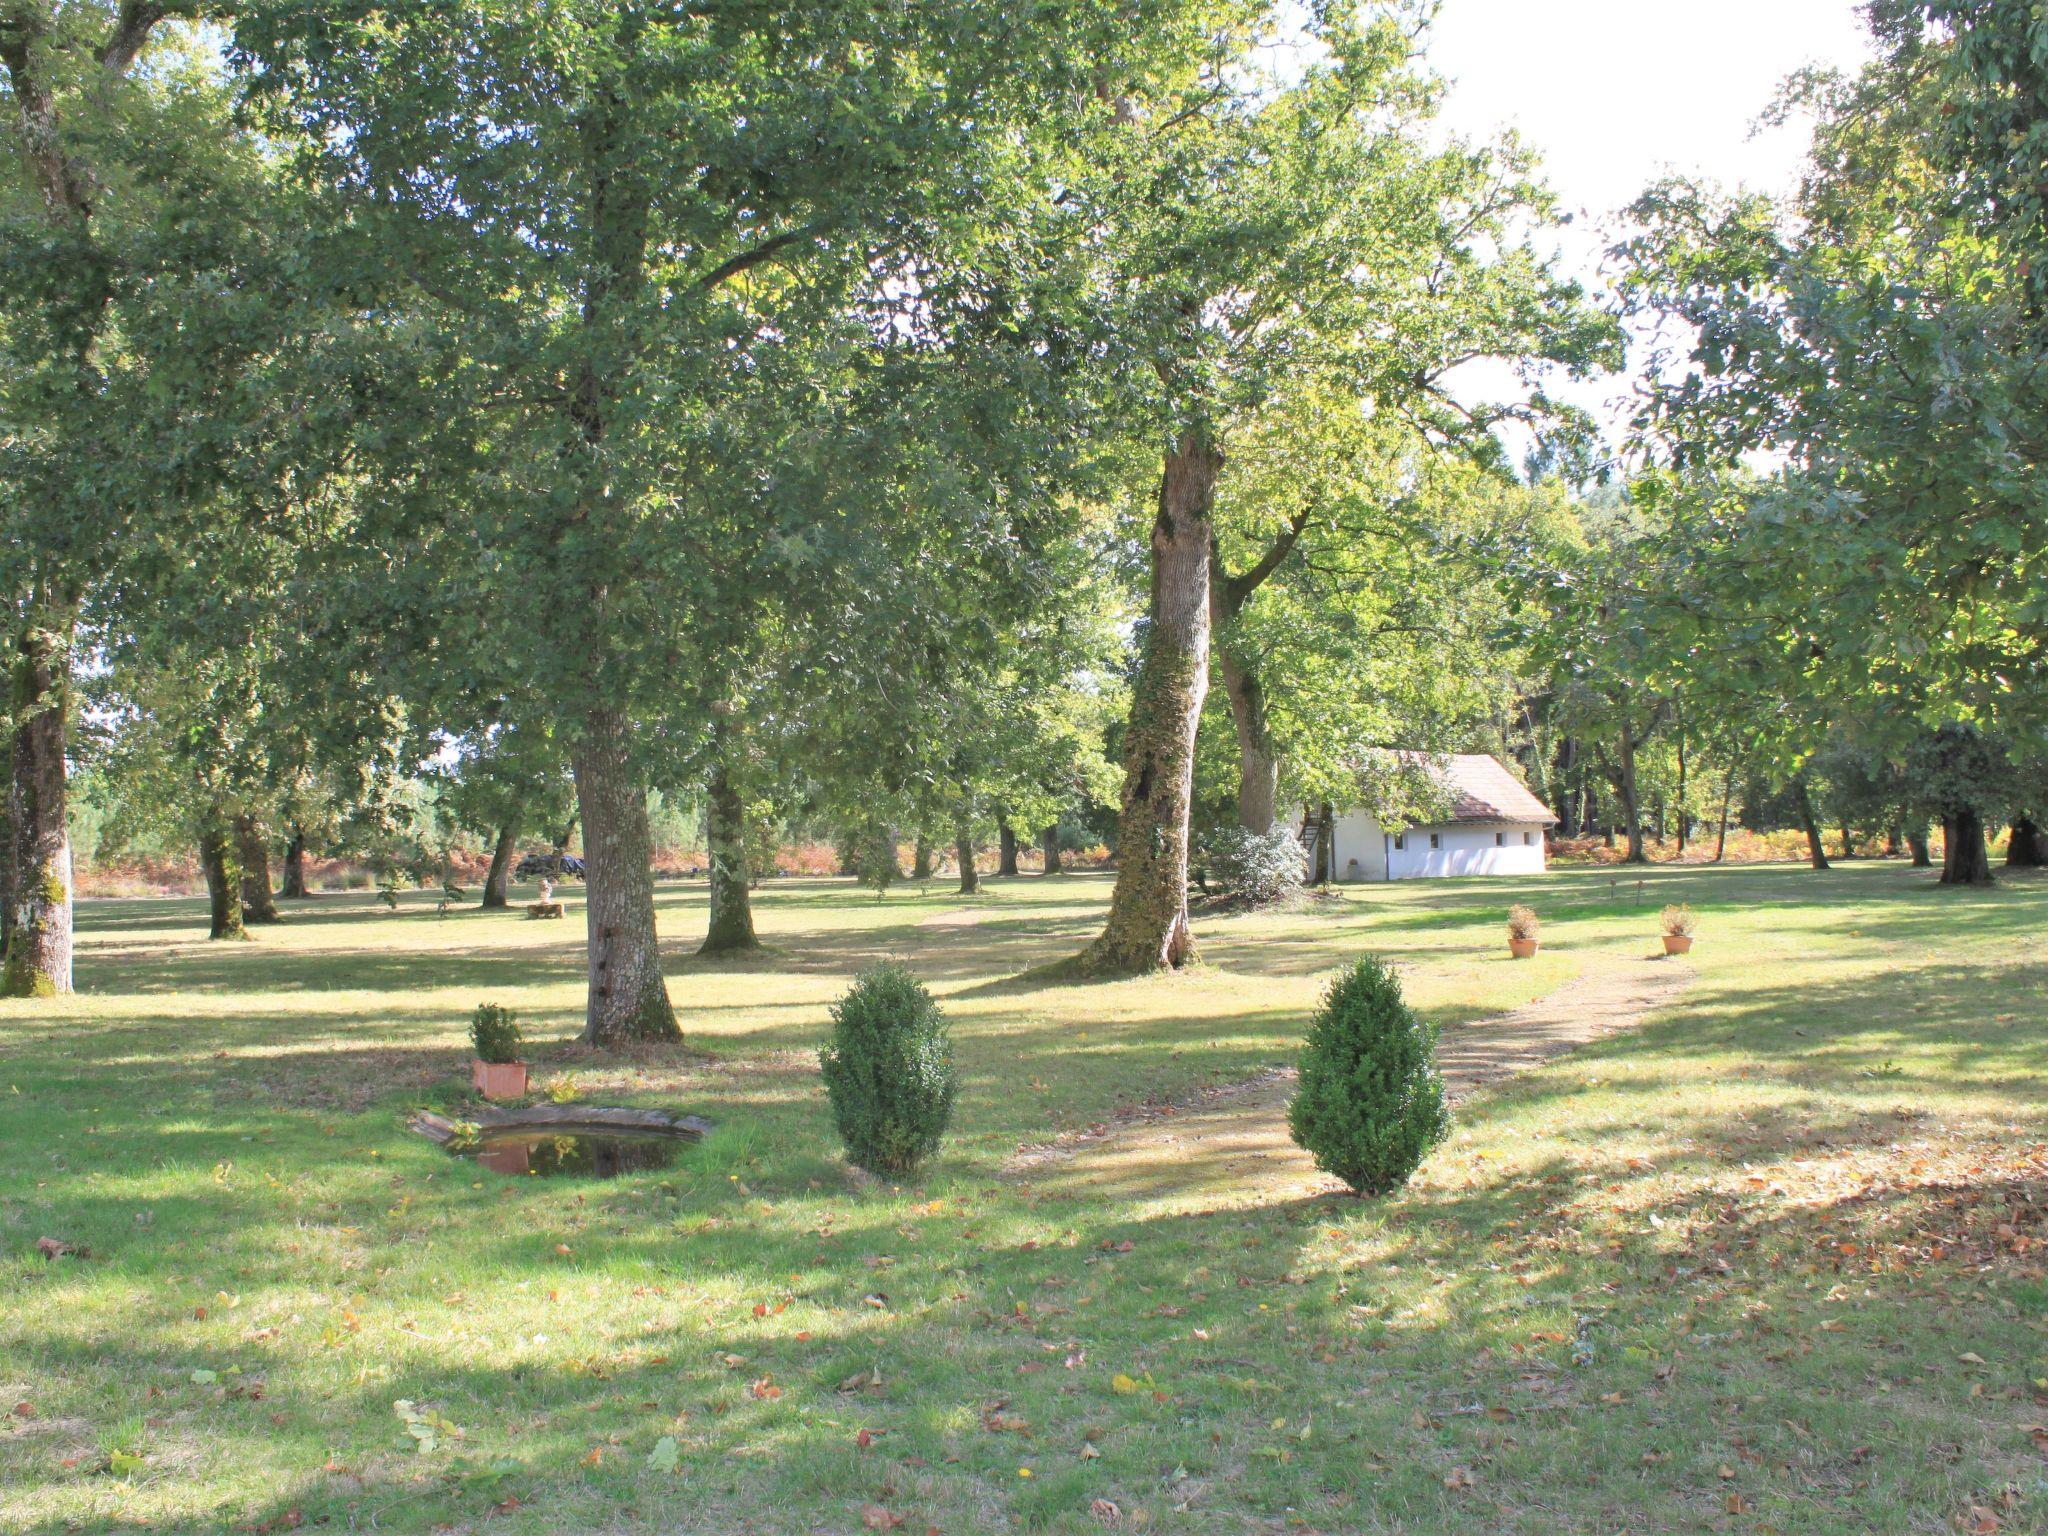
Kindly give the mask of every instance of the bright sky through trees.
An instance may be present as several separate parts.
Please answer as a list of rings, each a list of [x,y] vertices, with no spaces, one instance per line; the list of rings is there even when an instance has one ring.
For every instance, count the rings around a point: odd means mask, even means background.
[[[1789,75],[1812,64],[1852,69],[1870,55],[1859,0],[1722,0],[1711,11],[1663,0],[1445,0],[1428,47],[1430,62],[1452,85],[1443,111],[1448,127],[1478,139],[1512,127],[1541,153],[1546,174],[1575,223],[1560,242],[1568,261],[1595,280],[1616,213],[1658,177],[1675,172],[1785,194],[1794,188],[1808,137],[1805,122],[1759,130],[1758,121]],[[1626,386],[1606,381],[1570,394],[1591,408],[1606,407]]]

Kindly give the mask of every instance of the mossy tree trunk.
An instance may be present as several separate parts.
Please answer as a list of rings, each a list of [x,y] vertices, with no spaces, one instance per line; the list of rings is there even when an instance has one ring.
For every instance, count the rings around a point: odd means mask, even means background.
[[[1944,861],[1939,883],[1946,885],[1987,886],[1994,884],[1982,815],[1974,810],[1963,810],[1943,816],[1944,842]]]
[[[234,817],[233,828],[241,879],[241,895],[246,921],[261,924],[279,923],[282,919],[273,890],[269,866],[269,846],[258,819],[253,815],[245,813]]]
[[[620,710],[600,708],[590,710],[571,760],[584,828],[588,965],[588,994],[584,1042],[606,1048],[634,1041],[680,1041],[681,1033],[662,976],[655,917],[650,834],[645,794],[632,771],[629,724]]]
[[[1181,966],[1194,955],[1187,905],[1190,817],[1196,736],[1208,682],[1211,621],[1210,586],[1213,498],[1223,456],[1205,426],[1184,429],[1166,459],[1151,538],[1152,575],[1148,630],[1125,737],[1125,770],[1117,837],[1117,878],[1104,931],[1078,962],[1083,970],[1104,974],[1132,974]]]
[[[751,911],[744,799],[728,766],[725,726],[715,727],[714,762],[707,781],[706,824],[709,873],[709,918],[707,935],[698,952],[706,955],[759,949]]]
[[[13,745],[10,797],[13,837],[13,885],[11,919],[0,992],[15,997],[63,995],[73,991],[72,853],[68,832],[66,738],[69,690],[67,626],[54,621],[30,624],[17,637],[12,694],[17,725]]]
[[[1246,830],[1261,835],[1271,830],[1277,817],[1280,763],[1270,726],[1263,685],[1255,673],[1238,662],[1227,650],[1219,652],[1219,670],[1230,705],[1238,749],[1240,772],[1238,811],[1240,825]]]
[[[242,896],[243,872],[240,867],[232,817],[215,808],[207,814],[200,831],[199,851],[209,899],[210,928],[209,937],[216,940],[239,940],[247,937]]]
[[[483,889],[481,907],[488,910],[501,910],[509,908],[509,884],[516,851],[519,823],[517,817],[507,820],[498,833]]]
[[[283,880],[280,895],[286,899],[306,899],[309,895],[306,874],[308,853],[307,840],[302,826],[294,824],[285,855]]]

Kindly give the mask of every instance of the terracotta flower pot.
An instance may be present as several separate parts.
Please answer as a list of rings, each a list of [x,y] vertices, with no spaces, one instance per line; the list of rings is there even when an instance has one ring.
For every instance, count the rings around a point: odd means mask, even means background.
[[[1509,942],[1510,954],[1516,959],[1525,959],[1533,957],[1538,951],[1540,941],[1535,939],[1523,939],[1510,936]]]
[[[1681,955],[1689,952],[1694,942],[1692,935],[1667,933],[1662,936],[1666,955]]]
[[[528,1086],[528,1069],[525,1063],[489,1063],[473,1058],[472,1082],[475,1088],[484,1098],[493,1100],[525,1097]]]

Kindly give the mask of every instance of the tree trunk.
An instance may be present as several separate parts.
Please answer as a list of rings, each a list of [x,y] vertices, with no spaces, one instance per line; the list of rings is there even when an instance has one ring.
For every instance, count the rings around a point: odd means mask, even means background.
[[[1637,738],[1630,725],[1624,721],[1619,742],[1619,757],[1608,776],[1620,810],[1627,842],[1626,864],[1644,864],[1649,862],[1639,800],[1637,769]],[[1607,846],[1613,846],[1613,830],[1610,817]]]
[[[1824,849],[1824,841],[1812,802],[1806,777],[1803,771],[1793,779],[1793,786],[1795,805],[1808,842],[1811,867],[1821,872],[1830,868]]]
[[[929,835],[921,829],[916,834],[914,845],[912,879],[919,881],[927,881],[932,877],[934,866],[934,854]]]
[[[66,736],[69,695],[68,661],[63,644],[48,630],[32,627],[18,638],[12,692],[17,723],[12,760],[10,807],[13,824],[14,893],[4,970],[0,970],[0,993],[15,997],[44,997],[71,993],[73,936],[72,855],[68,832]]]
[[[1018,840],[1006,820],[999,823],[999,860],[997,873],[998,877],[1013,877],[1018,875]]]
[[[1852,826],[1845,819],[1840,826],[1842,846],[1842,859],[1847,860],[1856,858]]]
[[[2015,818],[2012,825],[2005,862],[2007,869],[2028,868],[2040,868],[2048,859],[2048,839],[2044,839],[2042,828],[2029,817],[2023,815]]]
[[[12,930],[16,896],[16,825],[12,810],[11,783],[10,792],[5,798],[7,809],[4,837],[0,837],[0,960],[4,958]],[[10,767],[14,748],[14,733],[10,731],[4,736]]]
[[[709,892],[709,918],[707,935],[698,952],[707,955],[759,949],[751,911],[744,798],[727,767],[723,726],[715,728],[714,759],[708,779],[706,809]]]
[[[1714,862],[1719,864],[1725,860],[1726,846],[1737,769],[1732,766],[1727,771],[1724,781],[1724,790],[1721,804]]]
[[[235,816],[232,826],[241,878],[241,898],[245,911],[245,921],[260,924],[274,924],[282,921],[273,890],[269,866],[269,847],[256,816],[247,813]]]
[[[1687,850],[1690,830],[1687,803],[1688,779],[1688,758],[1681,706],[1675,694],[1673,705],[1677,769],[1676,802],[1676,858],[1682,861]]]
[[[1944,885],[1987,886],[1994,884],[1982,816],[1973,810],[1942,817],[1945,845],[1943,871],[1938,882]]]
[[[1911,851],[1911,868],[1931,868],[1933,864],[1930,848],[1927,827],[1923,824],[1916,826],[1907,826],[1905,833],[1908,846]]]
[[[1582,800],[1575,781],[1577,746],[1575,739],[1568,736],[1560,743],[1556,780],[1561,789],[1558,808],[1561,817],[1560,836],[1569,839],[1576,839],[1580,832],[1580,808]]]
[[[500,910],[509,908],[509,884],[516,851],[519,823],[516,817],[508,820],[501,828],[495,843],[484,886],[481,905],[485,910]]]
[[[284,866],[284,877],[280,895],[287,899],[305,899],[309,897],[306,874],[308,852],[307,841],[302,827],[295,823],[287,849]]]
[[[1054,824],[1043,829],[1040,840],[1044,875],[1056,875],[1062,872],[1058,825]]]
[[[1334,806],[1326,801],[1320,808],[1316,821],[1313,884],[1319,887],[1326,887],[1334,881]]]
[[[585,830],[588,995],[584,1042],[606,1048],[637,1040],[680,1042],[681,1035],[662,974],[655,919],[650,832],[644,791],[633,776],[629,752],[629,724],[618,710],[602,708],[590,710],[571,762]]]
[[[1210,626],[1209,594],[1213,496],[1223,457],[1204,427],[1188,427],[1166,458],[1151,539],[1152,577],[1147,643],[1134,690],[1125,743],[1125,775],[1117,837],[1117,878],[1104,931],[1082,958],[1086,969],[1126,974],[1181,966],[1194,954],[1186,900],[1195,742],[1208,681]]]
[[[200,858],[209,897],[210,922],[209,939],[238,940],[247,938],[242,894],[243,874],[238,862],[233,822],[225,813],[215,809],[206,815],[199,837]]]
[[[1263,686],[1254,672],[1239,663],[1227,649],[1218,649],[1218,667],[1229,702],[1238,746],[1240,769],[1238,808],[1240,826],[1258,835],[1269,832],[1276,821],[1279,778],[1279,760],[1271,733]]]
[[[959,894],[972,894],[978,891],[979,875],[976,863],[976,848],[969,823],[964,818],[955,825],[955,850],[959,873]]]

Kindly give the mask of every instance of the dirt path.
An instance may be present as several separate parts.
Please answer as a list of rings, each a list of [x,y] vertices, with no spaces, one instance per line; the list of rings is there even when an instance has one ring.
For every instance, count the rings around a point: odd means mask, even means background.
[[[1127,1200],[1152,1210],[1206,1210],[1292,1198],[1339,1188],[1290,1140],[1284,1111],[1297,1075],[1288,1067],[1210,1092],[1189,1103],[1146,1109],[1097,1131],[1018,1151],[1005,1167],[1012,1176],[1042,1186]],[[1679,995],[1696,975],[1683,961],[1634,958],[1590,974],[1523,1008],[1442,1031],[1437,1057],[1453,1101],[1619,1029],[1632,1027]]]

